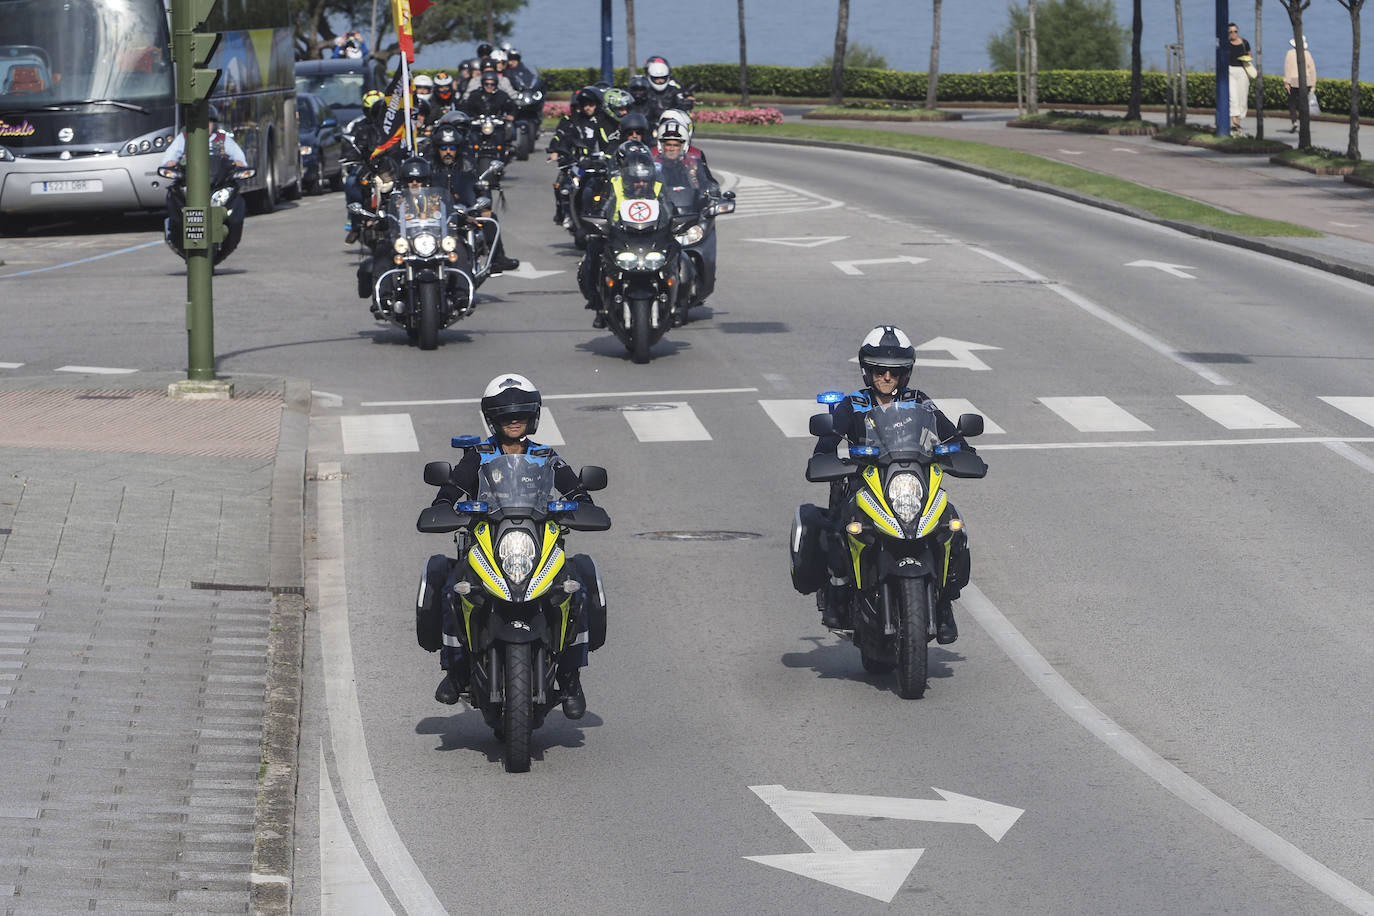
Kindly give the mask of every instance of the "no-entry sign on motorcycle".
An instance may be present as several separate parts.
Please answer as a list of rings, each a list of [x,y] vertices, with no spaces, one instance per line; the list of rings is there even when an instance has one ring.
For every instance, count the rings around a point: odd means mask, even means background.
[[[656,221],[658,217],[658,202],[654,200],[647,200],[635,199],[622,202],[620,209],[620,214],[623,220],[639,224]]]

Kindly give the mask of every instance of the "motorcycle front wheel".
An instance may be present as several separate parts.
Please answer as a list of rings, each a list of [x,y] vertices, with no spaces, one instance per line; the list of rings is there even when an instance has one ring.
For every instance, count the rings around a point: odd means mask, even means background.
[[[504,675],[504,696],[502,712],[502,727],[504,746],[504,764],[507,772],[520,773],[529,771],[533,713],[532,694],[533,672],[531,658],[531,646],[527,644],[509,644],[505,646]]]
[[[631,306],[631,327],[628,329],[631,337],[631,344],[630,348],[633,361],[637,364],[644,364],[650,361],[650,317],[651,299],[641,297],[633,299]]]
[[[897,617],[897,690],[903,699],[918,699],[923,697],[927,680],[927,652],[930,615],[932,610],[931,586],[927,578],[915,579],[897,579],[890,587],[895,590]]]
[[[424,283],[420,285],[419,310],[418,346],[422,350],[433,350],[437,348],[440,319],[440,290],[437,283]]]

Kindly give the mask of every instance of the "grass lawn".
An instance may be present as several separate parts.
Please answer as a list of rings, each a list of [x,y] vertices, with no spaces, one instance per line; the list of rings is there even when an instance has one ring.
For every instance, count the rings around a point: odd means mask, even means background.
[[[695,134],[700,139],[714,136],[803,138],[909,151],[925,156],[962,162],[1130,206],[1160,218],[1182,221],[1249,236],[1322,236],[1320,232],[1288,223],[1229,213],[1206,204],[1110,176],[1014,150],[976,142],[860,128],[845,128],[803,123],[775,125],[701,125]]]

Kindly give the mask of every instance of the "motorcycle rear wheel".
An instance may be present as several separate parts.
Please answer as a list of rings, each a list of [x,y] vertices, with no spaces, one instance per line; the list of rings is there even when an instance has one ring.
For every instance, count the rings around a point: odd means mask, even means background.
[[[896,589],[897,630],[897,692],[903,699],[919,699],[923,697],[927,684],[927,657],[929,621],[933,603],[930,583],[926,578],[916,579],[898,579],[891,587]]]
[[[504,681],[504,697],[502,711],[502,729],[504,745],[504,764],[507,772],[520,773],[529,771],[533,712],[531,646],[527,644],[509,644],[505,646]]]

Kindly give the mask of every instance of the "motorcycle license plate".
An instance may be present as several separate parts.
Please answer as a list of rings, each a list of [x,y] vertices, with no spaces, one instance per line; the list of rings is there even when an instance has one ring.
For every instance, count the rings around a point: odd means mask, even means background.
[[[83,193],[94,193],[103,191],[102,181],[98,179],[80,179],[76,180],[59,180],[35,182],[31,182],[31,194],[60,194]]]

